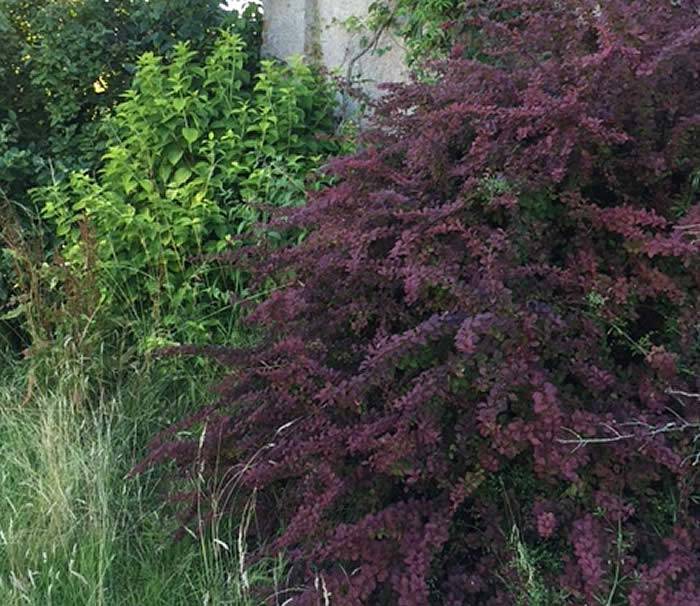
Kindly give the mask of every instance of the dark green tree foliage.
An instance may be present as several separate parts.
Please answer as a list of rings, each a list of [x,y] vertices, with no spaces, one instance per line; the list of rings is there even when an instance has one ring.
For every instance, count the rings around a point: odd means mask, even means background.
[[[3,64],[0,68],[0,134],[0,184],[8,197],[19,198],[32,186],[47,182],[51,175],[50,161],[55,175],[76,168],[93,169],[99,161],[105,139],[97,133],[99,120],[105,109],[112,107],[130,84],[138,57],[147,50],[166,55],[178,41],[188,41],[194,51],[211,49],[216,29],[236,20],[239,15],[221,10],[217,0],[114,0],[44,1],[0,0],[0,30],[3,46]],[[253,49],[259,33],[258,14],[252,8],[239,23]]]
[[[252,350],[205,349],[232,371],[219,388],[219,400],[158,438],[145,465],[169,461],[183,474],[209,478],[211,488],[231,485],[233,494],[214,493],[218,503],[242,504],[255,493],[260,530],[271,550],[284,549],[301,574],[291,604],[344,606],[689,605],[700,604],[700,396],[700,197],[700,2],[689,0],[497,0],[474,12],[464,31],[480,30],[478,62],[457,47],[435,81],[395,87],[382,104],[362,152],[334,163],[340,180],[279,224],[311,231],[302,244],[280,252],[248,251],[260,280],[276,274],[288,284],[255,309],[250,319],[267,330],[268,339]],[[176,495],[192,515],[201,513],[202,493]]]

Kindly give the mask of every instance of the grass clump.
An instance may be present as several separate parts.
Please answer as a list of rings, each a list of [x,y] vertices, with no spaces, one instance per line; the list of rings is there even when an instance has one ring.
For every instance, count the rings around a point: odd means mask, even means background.
[[[245,560],[245,532],[253,517],[253,509],[240,528],[204,522],[202,536],[173,542],[171,525],[165,522],[167,505],[157,496],[164,479],[152,473],[127,481],[125,477],[154,428],[186,409],[202,390],[179,367],[141,369],[103,401],[77,405],[67,393],[35,390],[29,402],[24,398],[26,386],[21,369],[14,365],[0,381],[0,500],[0,603],[4,605],[70,606],[131,605],[207,605],[254,606],[267,597],[259,586],[276,587],[283,568],[279,562],[264,562],[251,568]]]

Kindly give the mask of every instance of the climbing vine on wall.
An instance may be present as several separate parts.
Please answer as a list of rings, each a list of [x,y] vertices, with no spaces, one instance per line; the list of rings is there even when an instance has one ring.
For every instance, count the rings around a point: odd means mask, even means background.
[[[403,41],[406,47],[408,64],[413,67],[418,67],[427,60],[438,58],[445,55],[450,49],[452,42],[450,23],[460,5],[464,5],[464,0],[377,0],[370,5],[366,28],[372,32],[394,31]],[[369,41],[379,38],[370,36]]]

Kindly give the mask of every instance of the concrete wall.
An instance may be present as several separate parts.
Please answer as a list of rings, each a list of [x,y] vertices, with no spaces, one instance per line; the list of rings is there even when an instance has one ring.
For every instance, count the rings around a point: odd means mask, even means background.
[[[311,60],[318,61],[330,69],[339,71],[343,75],[359,79],[370,94],[376,94],[377,83],[404,80],[407,76],[401,41],[387,33],[377,42],[377,48],[392,47],[389,51],[381,54],[370,52],[362,54],[361,35],[348,32],[342,23],[351,16],[364,17],[372,0],[263,0],[265,24],[263,38],[263,54],[283,59],[301,53]]]

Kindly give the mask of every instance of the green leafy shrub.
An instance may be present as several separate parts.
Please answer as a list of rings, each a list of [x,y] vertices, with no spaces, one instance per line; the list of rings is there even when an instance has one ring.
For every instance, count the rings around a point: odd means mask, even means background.
[[[1,217],[4,226],[19,218],[21,228],[28,232],[22,239],[45,242],[46,252],[38,263],[47,262],[53,239],[43,228],[28,193],[33,188],[65,180],[73,170],[84,170],[93,175],[100,165],[108,143],[107,133],[101,127],[102,121],[132,82],[138,57],[148,51],[169,56],[178,42],[187,40],[192,50],[208,53],[217,38],[216,32],[224,26],[241,35],[248,47],[246,71],[256,72],[261,29],[261,14],[257,5],[250,5],[242,13],[223,11],[218,0],[78,0],[67,3],[62,0],[0,0],[0,37],[3,47],[3,60],[0,66],[0,201],[3,205]],[[18,318],[6,319],[16,313],[16,300],[27,296],[20,288],[24,278],[15,273],[6,250],[0,257],[0,335],[10,335],[14,344],[30,341]]]
[[[132,319],[146,319],[148,338],[156,336],[156,344],[165,340],[207,341],[221,326],[221,312],[230,309],[229,291],[243,292],[246,277],[236,269],[222,273],[214,264],[189,264],[191,256],[219,254],[232,244],[253,242],[251,228],[266,217],[263,207],[296,205],[305,201],[306,176],[338,147],[332,138],[317,138],[318,133],[333,133],[333,92],[300,60],[284,66],[265,60],[254,77],[244,68],[250,58],[240,35],[222,31],[209,54],[205,58],[184,44],[177,44],[170,61],[148,52],[140,60],[134,84],[103,126],[109,137],[103,167],[95,178],[84,172],[73,172],[67,180],[33,191],[33,197],[60,242],[60,256],[75,267],[85,263],[82,223],[87,221],[97,242],[101,289],[106,306],[123,325],[125,309],[133,312]]]

